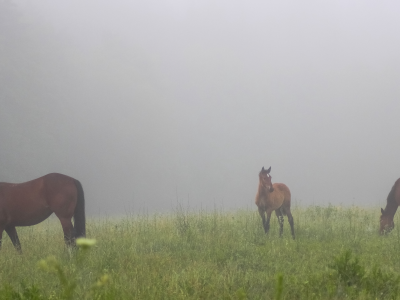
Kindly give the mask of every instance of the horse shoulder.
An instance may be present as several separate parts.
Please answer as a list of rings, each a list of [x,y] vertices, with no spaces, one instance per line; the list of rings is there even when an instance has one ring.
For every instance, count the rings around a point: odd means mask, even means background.
[[[264,204],[262,202],[263,198],[260,193],[259,191],[258,191],[255,198],[255,204],[259,207]]]

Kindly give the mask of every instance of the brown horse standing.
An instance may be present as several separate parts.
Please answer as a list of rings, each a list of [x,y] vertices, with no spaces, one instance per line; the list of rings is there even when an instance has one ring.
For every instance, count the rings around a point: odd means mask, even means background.
[[[64,239],[67,246],[74,246],[76,237],[85,236],[86,232],[85,227],[85,210],[83,189],[81,183],[75,179],[62,174],[52,173],[28,182],[18,184],[6,183],[0,183],[0,248],[3,230],[6,230],[15,248],[21,253],[21,247],[15,226],[30,226],[35,225],[45,220],[53,213],[59,218],[64,232]],[[74,216],[75,232],[71,220]]]
[[[395,183],[390,192],[387,198],[387,204],[384,211],[381,207],[380,228],[380,234],[385,234],[383,233],[389,232],[394,228],[394,224],[393,219],[398,207],[400,204],[400,177]]]
[[[280,228],[279,235],[282,236],[283,230],[283,215],[287,215],[289,223],[291,227],[291,231],[293,239],[295,238],[293,217],[290,210],[291,198],[291,194],[289,188],[285,184],[281,183],[277,183],[271,184],[271,178],[272,178],[269,174],[271,170],[271,166],[267,171],[263,167],[259,175],[259,184],[258,191],[256,197],[255,202],[258,207],[258,210],[261,217],[265,233],[269,232],[271,214],[274,210],[279,222]],[[265,219],[265,213],[267,213],[267,219]]]

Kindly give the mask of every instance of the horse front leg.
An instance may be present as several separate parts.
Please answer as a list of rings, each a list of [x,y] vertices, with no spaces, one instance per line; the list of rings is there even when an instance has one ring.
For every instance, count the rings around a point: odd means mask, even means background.
[[[21,244],[20,243],[15,226],[10,226],[12,227],[6,227],[5,229],[11,240],[15,248],[18,252],[20,254],[22,254]]]
[[[265,228],[265,233],[269,233],[268,232],[270,228],[270,221],[272,212],[273,211],[269,210],[265,213],[267,214],[267,218]]]
[[[262,222],[265,233],[269,232],[268,231],[266,225],[265,210],[259,207],[258,210],[259,213],[261,218],[262,218]]]

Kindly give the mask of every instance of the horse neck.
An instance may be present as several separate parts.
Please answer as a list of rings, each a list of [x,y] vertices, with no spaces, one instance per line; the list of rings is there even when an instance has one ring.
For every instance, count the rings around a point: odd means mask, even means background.
[[[259,183],[258,191],[258,195],[261,197],[269,198],[268,197],[270,193],[269,190],[264,187],[263,187],[261,183]]]
[[[398,205],[395,200],[393,196],[392,198],[390,194],[387,200],[387,204],[385,208],[385,214],[386,212],[389,216],[394,217],[395,214],[397,210],[398,206]]]

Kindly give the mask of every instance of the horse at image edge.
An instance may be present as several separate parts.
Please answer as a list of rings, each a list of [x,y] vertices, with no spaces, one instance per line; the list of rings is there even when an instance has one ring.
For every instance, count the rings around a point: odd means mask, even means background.
[[[0,183],[0,248],[1,246],[2,234],[5,229],[16,249],[21,253],[21,247],[16,228],[18,226],[30,226],[35,225],[45,220],[53,213],[59,218],[63,229],[65,242],[67,246],[71,246],[75,245],[75,238],[86,236],[85,219],[85,211],[84,194],[82,186],[78,180],[62,174],[52,173],[39,178],[26,182],[17,184],[7,183]],[[74,227],[71,220],[74,216]]]
[[[387,198],[387,204],[384,210],[381,207],[380,226],[380,234],[384,234],[391,231],[394,227],[394,224],[393,219],[398,207],[400,204],[400,177],[395,183],[392,188]]]

